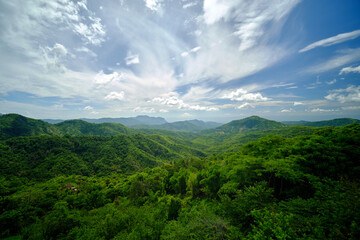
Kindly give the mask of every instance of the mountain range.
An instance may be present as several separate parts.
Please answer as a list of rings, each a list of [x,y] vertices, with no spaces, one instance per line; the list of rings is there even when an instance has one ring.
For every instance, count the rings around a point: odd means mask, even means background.
[[[119,134],[132,134],[139,133],[154,134],[161,133],[174,136],[183,135],[194,138],[201,136],[203,137],[216,136],[220,138],[224,135],[232,135],[257,131],[267,131],[277,129],[284,129],[293,126],[307,126],[312,127],[335,126],[342,126],[354,123],[360,123],[360,120],[348,118],[344,118],[325,121],[311,122],[300,121],[298,122],[278,122],[262,118],[257,116],[253,116],[239,120],[235,120],[223,125],[215,122],[207,122],[196,120],[181,121],[169,123],[163,118],[157,118],[146,116],[138,116],[134,118],[126,118],[118,119],[112,118],[94,119],[90,120],[98,123],[93,123],[83,120],[67,120],[54,124],[45,121],[28,118],[17,114],[6,114],[0,116],[0,139],[7,139],[12,137],[23,136],[54,135],[61,136],[61,135],[84,136],[92,135],[105,136],[111,136]],[[124,119],[129,122],[133,120],[144,124],[137,124],[130,127],[120,123],[116,123],[116,121],[125,121]],[[195,136],[184,132],[194,132]]]

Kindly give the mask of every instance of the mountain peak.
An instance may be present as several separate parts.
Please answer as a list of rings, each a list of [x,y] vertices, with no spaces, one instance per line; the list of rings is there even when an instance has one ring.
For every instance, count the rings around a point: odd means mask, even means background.
[[[285,125],[285,124],[271,120],[266,119],[258,116],[252,116],[239,120],[235,120],[228,123],[216,129],[221,130],[225,132],[239,132],[245,130],[264,130],[277,128],[281,128],[287,125]]]

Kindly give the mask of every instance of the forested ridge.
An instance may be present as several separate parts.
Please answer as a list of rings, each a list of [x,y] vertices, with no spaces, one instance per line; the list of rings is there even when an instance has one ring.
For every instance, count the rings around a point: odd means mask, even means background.
[[[235,121],[219,127],[194,133],[131,129],[119,124],[92,124],[77,120],[60,123],[54,125],[16,115],[3,115],[0,120],[1,139],[0,144],[0,218],[1,238],[6,239],[360,239],[360,124],[356,123],[340,127],[319,127],[291,126],[256,117]]]

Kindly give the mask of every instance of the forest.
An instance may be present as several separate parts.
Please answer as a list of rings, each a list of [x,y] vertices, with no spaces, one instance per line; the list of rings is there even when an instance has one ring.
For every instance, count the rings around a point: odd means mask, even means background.
[[[79,119],[52,124],[14,114],[0,115],[0,238],[9,240],[22,239],[102,239],[299,239],[360,239],[360,125],[357,121],[341,120],[328,121],[317,126],[293,123],[289,125],[254,116],[212,128],[201,128],[197,131],[170,131],[173,127],[168,124],[160,130],[155,127],[130,128],[118,123],[90,123]]]

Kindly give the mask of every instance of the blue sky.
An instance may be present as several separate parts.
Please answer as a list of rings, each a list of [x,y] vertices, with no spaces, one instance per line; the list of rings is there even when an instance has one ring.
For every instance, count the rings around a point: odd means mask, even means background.
[[[16,113],[35,118],[55,118],[66,119],[77,118],[126,117],[140,115],[161,116],[171,121],[195,118],[223,122],[255,115],[276,120],[320,120],[344,117],[360,118],[360,0],[253,0],[87,0],[75,1],[67,0],[0,1],[0,60],[0,113]]]

